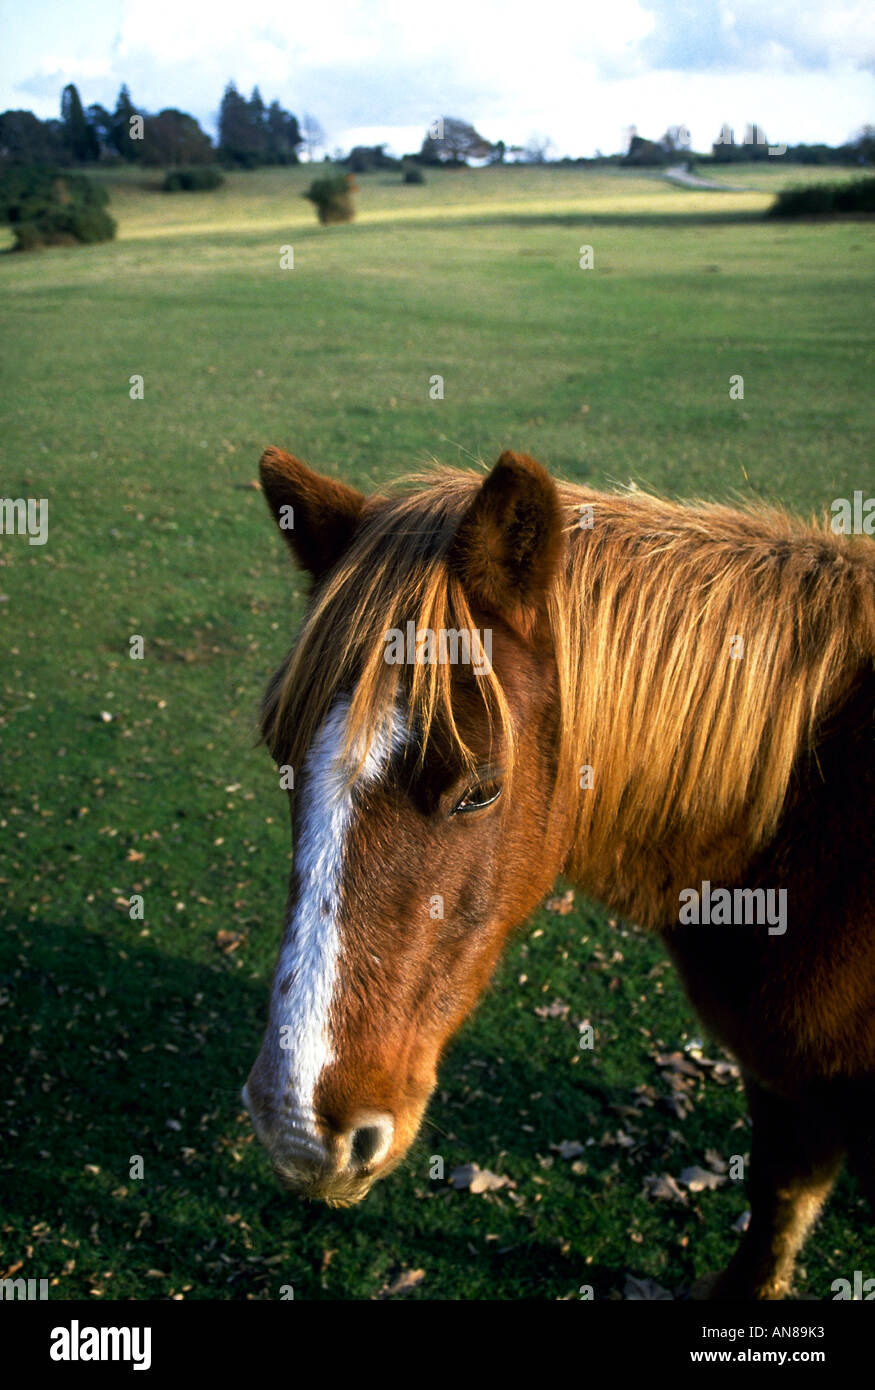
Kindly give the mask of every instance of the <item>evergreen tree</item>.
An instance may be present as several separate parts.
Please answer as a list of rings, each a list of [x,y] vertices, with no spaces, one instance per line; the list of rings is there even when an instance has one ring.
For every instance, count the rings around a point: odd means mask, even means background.
[[[219,154],[225,160],[248,168],[260,164],[290,164],[298,162],[297,149],[303,141],[296,117],[285,111],[277,100],[272,101],[270,107],[266,108],[258,86],[254,88],[248,102],[239,92],[233,82],[229,82],[222,99],[219,115]]]
[[[268,141],[266,119],[266,109],[258,87],[254,86],[248,105],[249,119],[254,154],[260,163],[266,161]]]
[[[65,144],[71,158],[75,161],[91,161],[99,158],[99,147],[96,134],[86,118],[78,91],[74,84],[68,84],[63,90],[61,100],[61,117],[64,129]]]
[[[94,132],[98,145],[98,157],[103,158],[110,152],[114,153],[114,147],[112,141],[112,116],[100,103],[90,104],[87,109],[86,118],[89,125]]]
[[[229,82],[223,96],[219,114],[219,148],[222,156],[232,162],[251,168],[257,161],[258,142],[252,128],[250,105],[238,91],[234,82]]]
[[[278,101],[274,100],[268,109],[266,116],[267,148],[266,158],[269,163],[278,164],[294,164],[299,162],[297,152],[302,140],[297,118],[284,110]]]
[[[132,138],[132,118],[142,115],[133,104],[129,90],[126,84],[120,88],[111,122],[110,139],[113,146],[125,160],[134,161],[141,158],[143,150],[143,139]]]

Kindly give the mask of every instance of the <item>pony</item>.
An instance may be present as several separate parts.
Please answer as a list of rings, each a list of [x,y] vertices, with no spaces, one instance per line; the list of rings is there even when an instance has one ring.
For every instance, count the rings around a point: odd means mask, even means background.
[[[271,679],[262,707],[262,735],[289,787],[294,859],[265,1039],[242,1095],[278,1179],[295,1192],[338,1206],[359,1201],[404,1158],[421,1124],[442,1052],[487,985],[510,930],[524,921],[561,873],[591,897],[660,936],[703,1023],[740,1064],[752,1122],[749,1225],[728,1267],[701,1296],[765,1301],[789,1292],[796,1255],[846,1157],[870,1197],[875,1189],[875,917],[871,827],[875,790],[875,545],[763,505],[681,504],[634,490],[606,492],[558,481],[528,455],[505,451],[489,473],[436,468],[370,497],[272,447],[260,462],[262,490],[283,536],[313,585],[297,643]],[[782,914],[760,911],[767,899],[785,904]],[[711,902],[698,922],[691,902]]]

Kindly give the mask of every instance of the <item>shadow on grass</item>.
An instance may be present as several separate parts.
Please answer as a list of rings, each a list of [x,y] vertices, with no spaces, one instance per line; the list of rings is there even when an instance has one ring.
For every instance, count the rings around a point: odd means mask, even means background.
[[[37,920],[6,941],[0,984],[6,1135],[0,1169],[3,1261],[7,1267],[25,1257],[23,1276],[56,1278],[51,1296],[159,1299],[184,1290],[186,1298],[277,1298],[288,1283],[305,1299],[378,1298],[402,1268],[426,1268],[428,1280],[413,1298],[575,1298],[580,1283],[592,1283],[599,1298],[622,1291],[624,1268],[641,1268],[641,1251],[626,1250],[624,1224],[641,1220],[655,1274],[676,1290],[688,1283],[699,1255],[702,1216],[651,1204],[641,1196],[644,1175],[666,1161],[665,1137],[677,1120],[655,1109],[630,1123],[642,1136],[636,1156],[602,1144],[604,1131],[630,1127],[621,1109],[639,1075],[608,1076],[550,1063],[507,1018],[499,1032],[482,1016],[464,1029],[449,1051],[423,1132],[397,1173],[375,1187],[363,1206],[339,1211],[293,1199],[275,1185],[239,1099],[239,1089],[261,1042],[268,986],[225,957],[199,963],[170,955],[110,920],[100,929]],[[505,1192],[477,1198],[428,1179],[433,1153],[445,1155],[447,1179],[455,1164],[475,1158],[519,1179],[516,1205]],[[551,1144],[574,1136],[596,1136],[580,1177],[550,1154]],[[684,1126],[684,1145],[704,1148],[714,1116],[711,1097]],[[709,1229],[711,1264],[720,1265],[736,1240],[723,1221]],[[842,1205],[850,1210],[856,1194],[842,1183]],[[142,1178],[130,1176],[136,1155],[143,1160]],[[529,1110],[535,1091],[545,1100]]]
[[[232,958],[200,963],[172,956],[110,921],[100,930],[52,921],[32,921],[4,949],[0,988],[7,997],[2,1053],[7,1139],[0,1168],[6,1264],[19,1259],[28,1244],[36,1246],[25,1270],[32,1277],[61,1277],[52,1297],[87,1296],[95,1285],[108,1297],[159,1298],[186,1285],[192,1297],[276,1297],[284,1278],[311,1297],[373,1297],[389,1267],[404,1259],[429,1260],[439,1248],[441,1265],[466,1270],[472,1260],[469,1238],[473,1199],[428,1182],[428,1154],[433,1150],[460,1155],[505,1152],[509,1168],[549,1137],[521,1133],[515,1109],[545,1077],[536,1060],[502,1042],[503,1069],[498,1079],[507,1113],[455,1092],[482,1064],[482,1048],[463,1033],[441,1075],[453,1112],[435,1099],[442,1121],[464,1132],[447,1147],[430,1121],[402,1168],[359,1208],[338,1212],[292,1200],[274,1184],[239,1100],[239,1090],[260,1045],[267,1000],[267,982],[245,977]],[[503,1226],[496,1212],[497,1246],[480,1252],[477,1297],[504,1296],[509,1282],[538,1297],[537,1289],[561,1290],[573,1277],[546,1220],[537,1232],[510,1210]],[[552,1080],[554,1106],[569,1114],[601,1110],[606,1097],[570,1077]],[[327,1274],[325,1249],[343,1254]],[[143,1160],[143,1178],[130,1176],[137,1155]],[[267,1256],[282,1263],[282,1280]],[[436,1288],[422,1296],[452,1297]]]
[[[491,214],[485,210],[481,213],[458,216],[407,219],[402,217],[392,224],[395,231],[409,226],[413,230],[446,230],[451,227],[464,226],[526,227],[549,226],[576,228],[583,226],[653,229],[762,224],[766,221],[765,213],[758,211],[737,211],[689,213],[637,213],[601,212],[511,213],[502,211]],[[370,223],[365,220],[356,224],[360,230],[384,231],[387,224],[383,222]],[[775,225],[770,218],[769,225]]]

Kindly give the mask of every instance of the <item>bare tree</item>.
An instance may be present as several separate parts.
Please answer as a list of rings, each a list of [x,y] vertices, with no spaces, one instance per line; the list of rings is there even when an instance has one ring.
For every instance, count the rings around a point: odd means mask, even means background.
[[[547,162],[553,154],[555,147],[552,141],[547,137],[539,133],[533,133],[523,148],[523,161],[527,163],[540,164]]]
[[[669,127],[658,143],[670,154],[689,151],[691,144],[691,135],[689,130],[684,124]]]
[[[308,162],[314,162],[316,148],[322,147],[325,143],[325,133],[318,120],[310,114],[305,112],[302,118],[300,129],[307,152]]]
[[[875,126],[866,123],[855,134],[849,142],[860,163],[875,163]]]

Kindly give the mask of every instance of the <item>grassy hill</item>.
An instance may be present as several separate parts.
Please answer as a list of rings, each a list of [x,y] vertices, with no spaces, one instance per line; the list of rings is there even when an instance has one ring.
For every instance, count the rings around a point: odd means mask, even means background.
[[[7,354],[0,493],[49,499],[49,543],[0,538],[3,889],[0,1000],[6,1129],[0,1186],[0,1264],[55,1281],[53,1296],[271,1298],[289,1283],[300,1298],[376,1298],[404,1268],[425,1270],[417,1298],[569,1298],[586,1282],[603,1298],[622,1291],[626,1272],[651,1276],[674,1292],[727,1260],[746,1198],[732,1181],[673,1206],[642,1195],[646,1177],[750,1149],[739,1089],[703,1068],[682,1119],[660,1055],[683,1048],[700,1030],[656,942],[578,898],[571,916],[540,913],[517,935],[487,997],[446,1058],[427,1127],[404,1167],[354,1211],[307,1209],[275,1188],[237,1100],[258,1047],[281,925],[289,853],[286,805],[266,753],[252,746],[258,701],[302,614],[301,588],[252,483],[260,450],[273,442],[366,488],[435,457],[456,463],[527,449],[559,474],[601,486],[629,480],[679,496],[774,498],[808,513],[871,484],[872,228],[860,222],[782,226],[760,219],[776,187],[830,172],[741,166],[724,174],[755,192],[686,192],[649,173],[509,168],[430,173],[426,186],[404,186],[394,173],[360,177],[356,223],[321,229],[301,194],[313,173],[303,168],[233,174],[216,194],[159,194],[160,174],[105,173],[120,234],[113,244],[0,258]],[[828,1298],[830,1281],[871,1263],[872,1234],[854,1185],[845,1178],[806,1250],[800,1291]],[[517,1188],[477,1197],[428,1180],[431,1155],[508,1173]],[[595,1054],[577,1048],[580,1019],[597,1027]],[[243,943],[227,956],[215,944],[220,929],[242,933]],[[566,1139],[585,1144],[575,1166],[550,1147]],[[132,893],[145,897],[145,922],[128,919]],[[132,635],[145,637],[145,661],[128,659]],[[444,376],[445,400],[429,400],[431,375]],[[579,269],[580,246],[593,246],[594,270]],[[744,376],[744,400],[729,399],[732,375]],[[129,1178],[131,1156],[144,1156],[145,1177]],[[144,399],[130,399],[130,377],[144,377]],[[294,246],[294,270],[279,269],[285,245]]]

